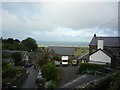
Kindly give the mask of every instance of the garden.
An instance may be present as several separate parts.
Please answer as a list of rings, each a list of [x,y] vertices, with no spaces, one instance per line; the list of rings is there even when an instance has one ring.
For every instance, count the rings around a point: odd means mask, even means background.
[[[95,74],[95,72],[98,72],[100,71],[103,72],[98,74],[105,75],[104,68],[106,67],[105,63],[104,65],[100,64],[96,64],[88,63],[80,63],[78,70],[78,74],[85,74],[83,73]]]

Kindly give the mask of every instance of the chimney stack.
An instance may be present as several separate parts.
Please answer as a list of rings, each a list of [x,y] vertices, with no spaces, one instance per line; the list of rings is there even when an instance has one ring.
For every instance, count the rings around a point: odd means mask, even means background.
[[[104,40],[102,39],[98,39],[97,45],[97,49],[103,49],[104,45]]]
[[[94,34],[94,37],[96,37],[96,34]]]

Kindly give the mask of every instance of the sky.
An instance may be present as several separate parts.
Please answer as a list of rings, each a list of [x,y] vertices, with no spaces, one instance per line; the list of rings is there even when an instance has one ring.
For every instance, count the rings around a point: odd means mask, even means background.
[[[2,17],[2,22],[0,19],[0,23],[2,23],[2,37],[5,38],[11,38],[9,37],[16,38],[22,40],[28,37],[31,37],[38,41],[60,41],[89,42],[92,38],[95,33],[98,36],[117,36],[118,34],[118,3],[116,2],[2,2],[2,7],[0,7],[0,17]]]

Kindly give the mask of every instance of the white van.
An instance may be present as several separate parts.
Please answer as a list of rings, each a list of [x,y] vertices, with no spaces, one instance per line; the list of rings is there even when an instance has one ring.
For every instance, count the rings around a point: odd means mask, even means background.
[[[62,56],[62,65],[68,65],[68,56]]]

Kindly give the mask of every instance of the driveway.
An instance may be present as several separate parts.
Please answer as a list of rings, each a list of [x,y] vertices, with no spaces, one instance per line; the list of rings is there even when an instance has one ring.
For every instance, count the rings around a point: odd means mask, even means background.
[[[21,88],[38,88],[37,84],[35,82],[36,77],[38,73],[37,69],[36,71],[31,65],[31,67],[27,67],[29,68],[27,69],[29,73],[28,77],[24,80],[21,86]]]
[[[77,70],[77,66],[71,66],[73,65],[66,66],[62,66],[62,65],[58,67],[61,75],[61,77],[60,81],[59,81],[57,86],[58,88],[73,80],[77,78],[77,72],[76,74]]]

